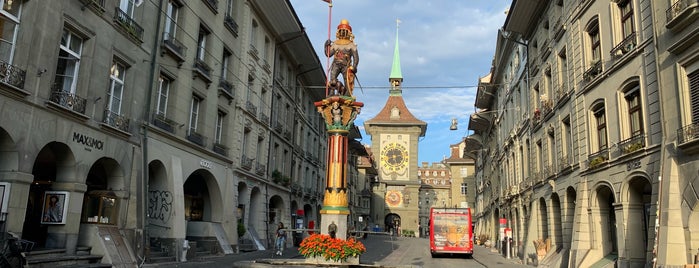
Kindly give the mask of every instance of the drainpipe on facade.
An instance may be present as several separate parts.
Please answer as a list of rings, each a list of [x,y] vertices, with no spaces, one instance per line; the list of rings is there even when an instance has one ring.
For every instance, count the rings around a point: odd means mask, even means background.
[[[141,200],[142,212],[142,219],[140,222],[142,229],[142,240],[141,251],[140,251],[142,259],[139,267],[145,263],[146,257],[146,246],[148,242],[147,227],[148,215],[147,211],[148,203],[149,176],[148,167],[148,148],[147,144],[148,138],[148,126],[150,122],[151,96],[150,92],[153,92],[154,82],[155,82],[154,78],[156,67],[159,33],[162,11],[163,0],[160,0],[157,7],[156,29],[154,32],[153,47],[151,53],[151,59],[149,85],[151,90],[147,91],[145,115],[144,116],[145,122],[142,123],[143,130],[142,143],[142,152],[143,156],[142,159],[143,163],[142,168],[142,196]]]

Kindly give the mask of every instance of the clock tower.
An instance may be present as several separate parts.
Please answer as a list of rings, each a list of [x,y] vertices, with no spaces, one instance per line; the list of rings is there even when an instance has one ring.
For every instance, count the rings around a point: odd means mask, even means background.
[[[371,136],[371,150],[379,154],[379,180],[373,190],[376,195],[384,198],[380,200],[372,200],[373,217],[378,225],[386,227],[386,231],[392,230],[406,232],[413,231],[416,235],[419,229],[418,204],[419,180],[417,171],[418,163],[418,139],[426,134],[427,123],[415,117],[408,109],[402,96],[402,86],[403,78],[401,72],[398,39],[398,32],[396,32],[396,40],[392,67],[389,79],[390,86],[388,99],[383,108],[375,117],[364,122],[366,133]]]

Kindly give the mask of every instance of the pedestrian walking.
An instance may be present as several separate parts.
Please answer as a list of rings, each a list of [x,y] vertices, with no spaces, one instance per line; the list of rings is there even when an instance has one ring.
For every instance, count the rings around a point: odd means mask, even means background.
[[[277,250],[276,255],[282,256],[284,248],[286,239],[286,233],[284,229],[284,226],[282,222],[279,222],[278,227],[276,231],[276,239],[275,246]]]

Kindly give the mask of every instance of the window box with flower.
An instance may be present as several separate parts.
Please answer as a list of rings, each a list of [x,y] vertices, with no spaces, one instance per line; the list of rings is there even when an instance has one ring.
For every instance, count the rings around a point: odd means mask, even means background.
[[[323,264],[332,263],[355,264],[359,264],[359,256],[367,250],[362,243],[352,238],[345,240],[331,237],[325,234],[313,234],[302,241],[298,250],[306,259],[306,263]]]

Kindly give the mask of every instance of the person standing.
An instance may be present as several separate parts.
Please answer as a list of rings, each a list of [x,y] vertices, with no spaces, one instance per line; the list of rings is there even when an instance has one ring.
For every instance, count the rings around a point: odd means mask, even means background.
[[[284,226],[282,222],[279,222],[278,227],[276,231],[276,239],[275,246],[277,250],[278,251],[274,254],[281,256],[284,249],[286,238],[286,233],[284,229]]]

